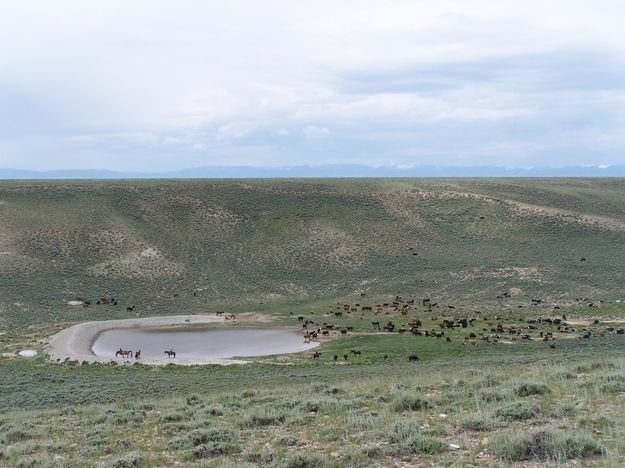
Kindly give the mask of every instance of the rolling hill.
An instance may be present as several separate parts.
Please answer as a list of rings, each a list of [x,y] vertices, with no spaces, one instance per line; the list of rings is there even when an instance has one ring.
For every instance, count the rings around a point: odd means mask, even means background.
[[[398,294],[414,297],[432,297],[443,303],[469,308],[484,307],[513,308],[528,307],[535,298],[545,307],[609,303],[623,297],[625,244],[625,179],[313,179],[309,180],[29,181],[7,181],[0,184],[0,327],[5,328],[26,324],[128,316],[127,306],[136,305],[133,316],[206,310],[224,305],[229,306],[310,303],[322,300],[359,297],[364,293],[371,301]],[[101,297],[117,297],[119,308],[85,309],[68,304],[77,299],[94,303]]]

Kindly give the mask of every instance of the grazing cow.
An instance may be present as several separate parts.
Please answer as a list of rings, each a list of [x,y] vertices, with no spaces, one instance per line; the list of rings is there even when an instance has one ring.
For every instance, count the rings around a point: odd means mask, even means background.
[[[126,308],[127,312],[133,312],[135,310],[135,306],[129,306]]]
[[[165,352],[163,353],[168,355],[168,358],[175,358],[176,356],[176,352],[170,349],[170,350],[163,351]]]
[[[372,307],[370,306],[362,306],[361,309],[363,311],[372,311]]]
[[[341,335],[347,335],[347,329],[341,329],[340,331]]]
[[[300,322],[304,320],[304,316],[301,315],[297,317],[298,321],[300,321]]]
[[[415,354],[413,354],[408,357],[409,362],[415,362],[419,360],[418,356]]]
[[[359,356],[361,355],[361,351],[359,350],[352,349],[351,352],[354,355],[359,355]]]
[[[371,322],[373,329],[381,330],[380,329],[380,322],[378,321],[373,321]]]
[[[450,337],[446,337],[446,342],[451,342],[451,338]]]

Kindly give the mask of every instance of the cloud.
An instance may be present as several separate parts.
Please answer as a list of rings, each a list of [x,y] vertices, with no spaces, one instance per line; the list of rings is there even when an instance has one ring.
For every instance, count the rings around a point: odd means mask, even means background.
[[[364,162],[375,164],[479,164],[501,161],[508,165],[556,165],[602,161],[610,165],[624,160],[625,88],[625,3],[617,1],[552,0],[523,2],[428,0],[421,2],[399,0],[391,6],[375,0],[318,1],[311,4],[273,0],[262,2],[185,2],[185,9],[168,2],[110,0],[90,9],[72,0],[23,2],[7,0],[0,18],[0,165],[26,168],[105,167],[112,169],[168,169],[175,165]]]
[[[320,127],[312,125],[305,127],[303,131],[304,135],[310,138],[323,138],[327,137],[331,135],[331,131],[326,127]]]

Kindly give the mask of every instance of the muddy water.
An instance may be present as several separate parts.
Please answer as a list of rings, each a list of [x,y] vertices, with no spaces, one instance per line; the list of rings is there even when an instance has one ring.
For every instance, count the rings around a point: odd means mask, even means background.
[[[163,351],[173,349],[176,353],[176,358],[205,360],[272,355],[299,352],[314,348],[319,343],[304,343],[301,332],[292,329],[248,328],[217,329],[213,328],[133,328],[108,330],[99,334],[92,346],[93,353],[97,356],[114,358],[116,351],[120,348],[127,350],[141,350],[141,357],[147,359],[162,359],[167,358]]]

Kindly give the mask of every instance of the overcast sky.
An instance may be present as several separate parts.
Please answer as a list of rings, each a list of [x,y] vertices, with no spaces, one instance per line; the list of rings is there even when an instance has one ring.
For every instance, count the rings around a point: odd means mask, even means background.
[[[0,166],[26,169],[97,168],[158,171],[209,165],[247,165],[270,166],[307,164],[434,165],[495,165],[513,167],[625,164],[625,2],[596,0],[334,1],[67,1],[0,1]]]

